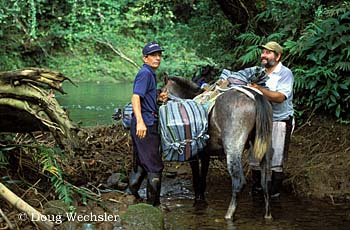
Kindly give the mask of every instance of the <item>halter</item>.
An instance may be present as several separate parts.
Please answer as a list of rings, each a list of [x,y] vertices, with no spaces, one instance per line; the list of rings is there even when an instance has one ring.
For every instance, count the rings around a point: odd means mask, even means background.
[[[168,94],[168,98],[172,100],[183,100],[183,98],[178,97],[174,95],[173,95],[167,88],[165,92]]]

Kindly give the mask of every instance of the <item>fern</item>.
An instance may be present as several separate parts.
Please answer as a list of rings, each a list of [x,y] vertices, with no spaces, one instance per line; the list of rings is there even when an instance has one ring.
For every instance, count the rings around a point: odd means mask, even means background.
[[[51,174],[51,182],[55,188],[55,191],[58,195],[59,199],[63,200],[65,203],[70,204],[73,202],[71,197],[73,192],[71,188],[72,186],[64,180],[63,176],[63,172],[55,157],[58,153],[59,149],[51,148],[43,146],[39,146],[38,149],[40,153],[40,162],[42,165],[42,172],[47,172]]]
[[[344,71],[346,72],[350,72],[350,62],[348,61],[345,61],[341,62],[337,62],[335,65],[335,69],[338,70]]]
[[[261,37],[257,35],[252,32],[247,32],[249,33],[244,33],[239,35],[237,38],[237,40],[241,42],[243,44],[248,44],[252,45],[261,44],[264,42],[264,38],[261,38]]]
[[[50,174],[51,176],[50,180],[55,189],[56,194],[57,194],[59,199],[63,200],[65,203],[70,204],[73,202],[72,197],[74,193],[78,193],[81,198],[83,203],[86,204],[86,200],[89,199],[96,201],[99,201],[99,195],[96,194],[85,188],[80,188],[73,185],[65,180],[64,179],[64,173],[60,165],[56,159],[56,157],[63,157],[61,150],[57,148],[52,148],[43,146],[39,146],[38,149],[40,153],[40,157],[39,159],[42,166],[42,171]]]
[[[57,195],[59,199],[63,200],[66,204],[72,204],[73,200],[72,199],[73,194],[76,193],[80,195],[84,202],[88,199],[99,201],[99,195],[92,192],[87,189],[77,187],[68,182],[64,178],[64,172],[61,167],[58,159],[59,159],[65,156],[59,148],[53,148],[41,145],[39,145],[37,141],[33,136],[33,142],[37,144],[33,145],[26,144],[16,145],[10,145],[6,142],[6,146],[0,146],[0,168],[5,168],[9,165],[8,158],[6,153],[12,150],[20,148],[24,150],[28,153],[32,152],[31,157],[32,155],[33,160],[39,163],[43,173],[50,177],[50,181],[54,188]],[[10,141],[11,137],[5,135],[5,140]]]
[[[72,186],[71,184],[66,182],[61,178],[54,176],[52,177],[51,178],[51,184],[52,182],[54,186],[59,199],[64,201],[65,203],[70,204],[72,203],[72,199],[71,199],[73,191],[72,190]]]
[[[245,54],[241,56],[238,60],[240,62],[244,65],[250,64],[253,63],[258,63],[256,62],[260,59],[256,58],[259,57],[260,54],[260,50],[255,46],[248,46]]]
[[[234,52],[234,56],[235,56],[239,57],[236,64],[235,68],[237,68],[237,69],[242,66],[255,65],[257,65],[259,61],[260,50],[257,46],[262,44],[266,44],[267,38],[263,37],[257,35],[252,32],[247,32],[249,33],[243,33],[236,38],[238,42],[243,46],[240,46],[245,48],[243,49],[236,49]],[[277,34],[273,36],[278,36]]]
[[[350,14],[349,9],[350,11],[350,3],[349,1],[345,1],[336,6],[332,6],[327,8],[323,5],[319,6],[316,12],[316,18],[323,19],[329,18],[332,17],[336,17],[342,14],[341,19],[349,19]]]

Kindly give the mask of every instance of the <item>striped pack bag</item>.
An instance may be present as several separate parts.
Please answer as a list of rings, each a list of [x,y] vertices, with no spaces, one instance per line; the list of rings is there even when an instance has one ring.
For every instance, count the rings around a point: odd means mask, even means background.
[[[208,115],[203,106],[192,100],[172,100],[159,107],[159,122],[161,134],[161,143],[163,155],[166,161],[185,161],[195,156],[204,148],[209,137],[207,133],[208,123]]]

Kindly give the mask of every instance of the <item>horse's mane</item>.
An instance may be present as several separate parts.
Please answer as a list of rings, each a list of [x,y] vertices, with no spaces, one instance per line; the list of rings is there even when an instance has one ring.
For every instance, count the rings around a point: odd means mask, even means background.
[[[176,77],[169,77],[169,80],[172,80],[177,83],[180,87],[185,89],[188,90],[195,92],[200,91],[200,87],[195,83],[192,81],[182,77],[178,77],[174,76]]]

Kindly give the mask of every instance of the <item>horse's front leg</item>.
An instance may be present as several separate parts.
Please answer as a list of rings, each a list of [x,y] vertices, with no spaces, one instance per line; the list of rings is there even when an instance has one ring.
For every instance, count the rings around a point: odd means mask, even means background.
[[[227,168],[231,177],[232,181],[232,194],[231,201],[225,216],[225,219],[232,219],[235,213],[237,206],[237,195],[241,190],[242,189],[245,182],[241,160],[241,154],[236,154],[233,152],[229,153],[225,153],[227,154]]]
[[[190,161],[190,165],[192,170],[192,184],[194,192],[195,198],[195,202],[201,198],[200,193],[200,177],[199,166],[199,162],[197,159],[195,160]]]
[[[209,165],[209,161],[210,159],[208,154],[203,154],[205,155],[200,158],[201,164],[199,164],[199,160],[195,160],[190,162],[191,167],[192,171],[192,177],[193,185],[195,196],[195,202],[205,203],[205,201],[206,179],[208,171]]]
[[[200,169],[201,171],[199,184],[200,192],[199,190],[201,200],[205,200],[206,182],[206,180],[208,172],[209,167],[210,157],[208,152],[204,152],[202,157],[200,158],[201,162]]]

